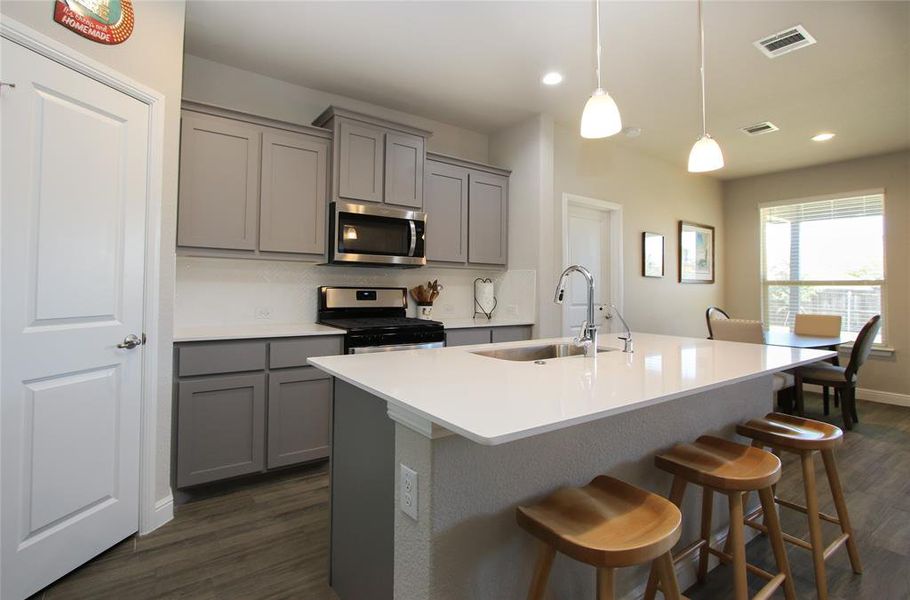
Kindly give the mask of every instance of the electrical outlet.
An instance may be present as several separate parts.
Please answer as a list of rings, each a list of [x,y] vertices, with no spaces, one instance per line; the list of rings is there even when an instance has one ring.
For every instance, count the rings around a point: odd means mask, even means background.
[[[255,319],[266,320],[271,319],[271,312],[270,308],[266,307],[256,307],[255,310]]]
[[[509,316],[516,317],[518,316],[518,309],[517,305],[513,304],[511,304],[506,306],[506,312]]]
[[[417,486],[418,482],[418,477],[417,472],[408,467],[400,463],[400,507],[402,511],[416,521],[418,520],[418,490]]]

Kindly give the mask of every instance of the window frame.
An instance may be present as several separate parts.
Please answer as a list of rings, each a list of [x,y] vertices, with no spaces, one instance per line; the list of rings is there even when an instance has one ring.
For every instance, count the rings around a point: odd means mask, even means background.
[[[768,320],[768,290],[769,286],[794,287],[809,287],[825,285],[846,287],[879,286],[881,291],[881,314],[882,318],[881,341],[873,344],[873,348],[880,351],[892,352],[894,350],[888,346],[890,322],[888,318],[888,296],[887,292],[888,272],[887,238],[888,234],[887,217],[887,196],[885,188],[873,188],[847,192],[828,194],[763,202],[758,204],[759,246],[760,261],[759,270],[760,308],[763,322]],[[846,199],[879,194],[882,198],[883,237],[882,242],[882,280],[765,280],[766,266],[764,231],[764,223],[762,219],[762,209],[824,201]],[[842,350],[852,348],[853,341],[841,345]]]

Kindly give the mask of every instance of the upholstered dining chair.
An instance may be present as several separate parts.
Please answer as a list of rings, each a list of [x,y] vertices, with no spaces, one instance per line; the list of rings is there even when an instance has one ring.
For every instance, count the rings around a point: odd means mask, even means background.
[[[797,314],[794,323],[794,333],[798,335],[821,337],[840,337],[842,320],[841,315],[804,314]],[[829,386],[823,386],[823,407],[824,415],[830,415],[830,401]],[[837,356],[826,362],[839,366],[839,360]],[[835,393],[834,402],[836,408],[838,405],[839,394]]]
[[[854,422],[859,422],[855,401],[855,394],[858,372],[871,353],[872,346],[881,326],[881,315],[875,315],[863,326],[854,343],[848,365],[844,367],[825,362],[820,362],[796,369],[796,410],[800,416],[804,416],[804,403],[803,384],[813,384],[832,387],[841,395],[841,409],[846,430],[852,429]]]
[[[713,323],[713,339],[720,341],[731,341],[760,344],[764,344],[764,327],[761,321],[725,318],[727,319],[715,319]],[[782,392],[790,393],[795,385],[795,379],[793,374],[786,372],[774,373],[773,391],[776,395]]]
[[[719,320],[726,320],[730,319],[729,315],[723,310],[715,306],[709,306],[706,311],[705,315],[708,332],[708,339],[714,339],[712,328],[712,320],[716,321]]]

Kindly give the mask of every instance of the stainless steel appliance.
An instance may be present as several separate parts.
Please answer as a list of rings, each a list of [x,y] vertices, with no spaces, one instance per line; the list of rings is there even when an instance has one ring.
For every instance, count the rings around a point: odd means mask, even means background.
[[[349,354],[428,348],[440,348],[444,346],[444,328],[441,322],[406,317],[407,301],[407,289],[395,287],[368,288],[364,287],[331,287],[326,286],[318,288],[318,323],[345,330],[344,351]]]
[[[330,239],[328,263],[334,264],[383,265],[387,266],[418,267],[426,264],[424,235],[426,226],[426,214],[420,211],[339,201],[330,204]]]

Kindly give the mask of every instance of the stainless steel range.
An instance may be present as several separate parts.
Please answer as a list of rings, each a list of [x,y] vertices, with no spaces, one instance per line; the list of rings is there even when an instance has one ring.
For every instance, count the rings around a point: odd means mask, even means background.
[[[444,346],[444,326],[441,322],[406,317],[407,301],[407,289],[395,287],[368,288],[364,287],[324,287],[318,289],[318,323],[343,329],[347,332],[344,339],[345,353],[351,354],[426,348],[440,348]]]

